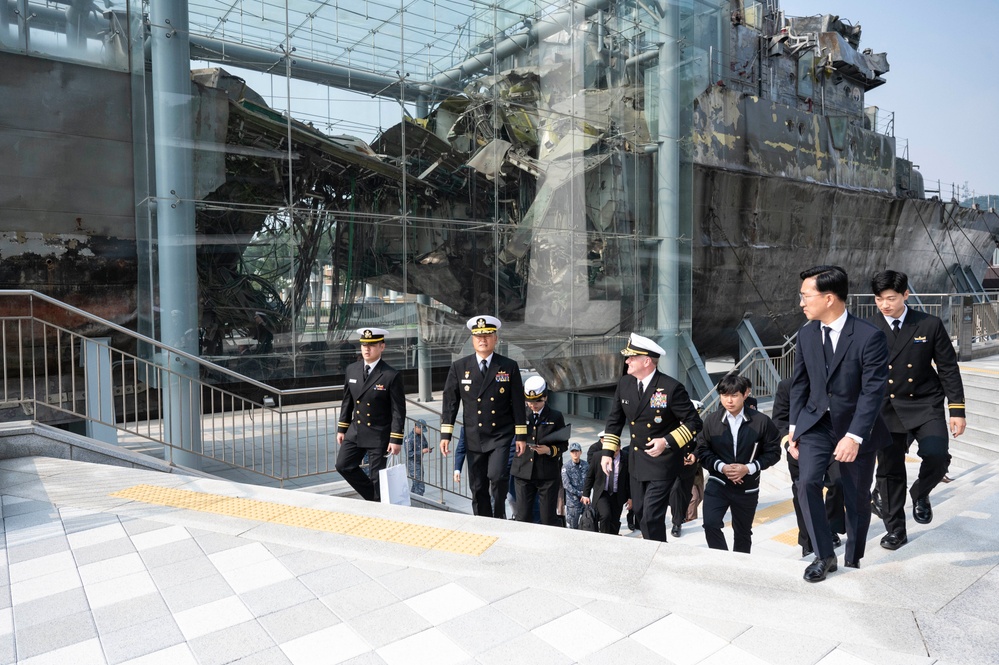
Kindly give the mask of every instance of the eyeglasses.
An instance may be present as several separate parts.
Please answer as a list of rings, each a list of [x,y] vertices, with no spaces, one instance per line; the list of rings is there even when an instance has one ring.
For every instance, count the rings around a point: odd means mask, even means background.
[[[807,301],[807,299],[818,296],[822,296],[827,294],[822,293],[806,294],[799,292],[799,302],[803,301]]]

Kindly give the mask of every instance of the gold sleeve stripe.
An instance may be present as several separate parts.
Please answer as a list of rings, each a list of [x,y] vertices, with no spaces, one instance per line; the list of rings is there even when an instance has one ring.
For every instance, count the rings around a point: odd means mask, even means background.
[[[518,435],[525,435],[526,437],[527,431],[527,426],[525,425],[516,425],[515,428],[515,434]]]
[[[693,438],[693,434],[689,428],[685,425],[682,425],[671,432],[670,434],[676,442],[679,447],[683,447],[689,443]]]
[[[965,405],[962,403],[951,403],[947,406],[951,409],[965,409]]]
[[[347,422],[342,421],[338,422],[338,427],[349,427],[350,423],[348,422]]]
[[[441,434],[452,434],[454,430],[454,424],[441,424]]]
[[[609,434],[605,434],[603,438],[603,450],[609,450],[615,452],[620,448],[620,437],[616,435]]]
[[[390,439],[402,439],[404,438],[403,434],[394,432],[390,434]]]

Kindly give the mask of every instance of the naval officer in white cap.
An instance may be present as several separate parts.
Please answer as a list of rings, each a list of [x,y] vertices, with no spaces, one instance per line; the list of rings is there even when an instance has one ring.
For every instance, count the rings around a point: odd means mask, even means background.
[[[385,345],[386,330],[375,328],[358,329],[362,360],[349,365],[345,372],[345,387],[338,425],[337,441],[340,446],[336,461],[336,471],[367,501],[378,501],[380,497],[378,471],[386,467],[386,455],[399,453],[405,424],[406,406],[402,375],[381,358]],[[368,474],[359,467],[366,453],[369,461]]]
[[[605,430],[601,463],[605,474],[612,473],[613,454],[622,444],[621,436],[625,425],[629,425],[631,437],[629,447],[631,496],[639,527],[645,539],[666,542],[665,517],[672,487],[682,467],[685,454],[693,450],[694,437],[702,427],[702,422],[683,385],[657,369],[657,363],[664,350],[651,339],[632,333],[626,347],[620,352],[626,357],[627,373],[619,381]]]
[[[456,360],[451,366],[443,392],[440,450],[447,456],[459,407],[462,406],[469,480],[474,514],[505,519],[505,500],[508,490],[510,471],[510,450],[515,438],[520,448],[527,438],[526,413],[523,384],[517,362],[494,352],[498,339],[498,331],[502,324],[495,316],[481,315],[470,318],[466,324],[471,332],[474,354]]]

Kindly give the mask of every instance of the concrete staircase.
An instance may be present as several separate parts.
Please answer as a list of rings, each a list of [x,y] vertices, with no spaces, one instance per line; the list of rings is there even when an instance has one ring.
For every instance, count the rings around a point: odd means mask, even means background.
[[[999,459],[999,372],[983,366],[981,362],[967,365],[962,364],[962,378],[964,383],[968,426],[966,431],[960,438],[950,440],[950,449],[952,456],[951,468],[954,473],[960,473],[964,470],[986,462]]]

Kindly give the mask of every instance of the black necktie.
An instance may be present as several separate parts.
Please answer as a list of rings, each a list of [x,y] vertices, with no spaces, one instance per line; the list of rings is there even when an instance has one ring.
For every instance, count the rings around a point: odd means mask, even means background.
[[[826,370],[831,365],[834,353],[831,335],[832,329],[828,326],[823,326],[824,336],[823,348]]]
[[[363,380],[366,381],[369,376],[370,372],[370,366],[366,364],[365,365],[363,371]]]
[[[901,325],[901,321],[899,319],[895,319],[892,323],[892,325],[893,331],[896,336],[899,334]]]
[[[488,366],[485,359],[481,359],[480,364],[481,373],[483,377],[485,376],[487,372]]]
[[[638,382],[638,396],[642,396],[644,392],[644,388],[643,383],[641,379],[639,379]]]

